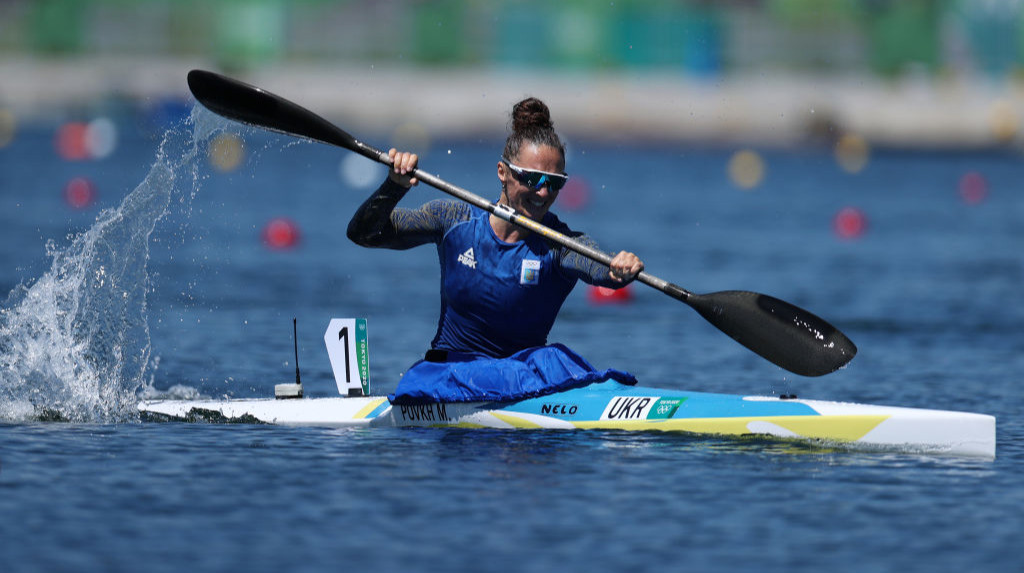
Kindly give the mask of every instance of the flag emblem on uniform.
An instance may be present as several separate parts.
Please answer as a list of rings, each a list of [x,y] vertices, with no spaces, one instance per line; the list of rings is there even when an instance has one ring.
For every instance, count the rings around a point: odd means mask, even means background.
[[[522,263],[520,280],[520,284],[525,285],[534,285],[539,283],[541,263],[539,260],[525,259]]]

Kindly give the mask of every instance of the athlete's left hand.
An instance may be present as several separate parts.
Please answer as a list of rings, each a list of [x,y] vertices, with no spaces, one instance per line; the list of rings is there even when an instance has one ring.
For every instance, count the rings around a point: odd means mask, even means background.
[[[636,255],[630,252],[620,251],[612,260],[609,266],[609,274],[613,281],[624,284],[633,280],[640,272],[644,270],[644,264]]]

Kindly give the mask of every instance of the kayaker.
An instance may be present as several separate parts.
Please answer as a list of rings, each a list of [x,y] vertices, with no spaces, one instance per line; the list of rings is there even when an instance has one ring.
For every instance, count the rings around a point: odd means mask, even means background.
[[[438,329],[425,359],[411,368],[401,380],[398,396],[422,395],[424,400],[467,401],[478,399],[481,392],[493,399],[522,397],[559,389],[565,364],[591,366],[563,345],[547,346],[547,336],[562,305],[577,281],[618,289],[632,281],[645,266],[634,253],[621,251],[607,267],[558,245],[550,244],[542,237],[466,203],[451,199],[433,200],[415,209],[398,208],[397,204],[418,181],[410,175],[419,162],[417,154],[390,149],[393,166],[384,182],[355,213],[346,231],[351,240],[364,247],[405,249],[429,243],[437,245],[441,266],[441,309]],[[572,231],[549,210],[566,182],[564,145],[554,129],[548,107],[537,98],[527,98],[514,105],[511,115],[511,131],[495,170],[502,189],[497,203],[546,226],[596,247],[596,243],[584,234]],[[480,371],[468,376],[474,381],[452,380],[453,372],[479,367],[483,371],[496,370],[479,359],[510,360],[515,363],[530,363],[552,354],[560,366],[530,364],[528,369],[543,372],[541,378],[521,385],[515,373],[512,379],[480,383]],[[485,384],[486,389],[461,387],[459,396],[437,396],[437,388],[410,388],[424,383],[438,387]],[[501,362],[497,371],[517,368],[508,362]]]

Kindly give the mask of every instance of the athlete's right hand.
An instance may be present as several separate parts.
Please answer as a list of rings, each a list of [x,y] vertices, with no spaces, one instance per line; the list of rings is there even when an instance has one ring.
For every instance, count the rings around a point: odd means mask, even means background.
[[[394,148],[389,150],[388,154],[393,166],[389,174],[389,178],[394,182],[406,188],[409,188],[418,184],[418,179],[409,176],[408,174],[415,170],[418,162],[418,155],[411,153],[398,151]]]

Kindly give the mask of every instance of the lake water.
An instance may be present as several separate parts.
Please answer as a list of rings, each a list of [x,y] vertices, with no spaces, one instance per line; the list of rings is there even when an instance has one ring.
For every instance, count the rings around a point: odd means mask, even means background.
[[[567,190],[555,210],[573,227],[587,231],[607,249],[640,253],[651,273],[697,292],[743,289],[769,293],[815,312],[840,327],[861,349],[848,368],[815,380],[790,375],[738,346],[684,305],[639,284],[627,305],[594,305],[581,284],[566,305],[550,338],[573,347],[597,366],[629,370],[645,385],[744,394],[796,393],[803,397],[982,412],[997,416],[997,457],[994,461],[905,454],[835,451],[769,441],[605,432],[521,432],[424,429],[340,430],[241,425],[141,423],[134,411],[139,397],[259,397],[272,395],[274,384],[293,380],[292,317],[298,320],[299,361],[307,396],[336,393],[321,337],[330,317],[365,317],[369,320],[371,379],[376,394],[391,391],[402,371],[425,351],[436,325],[438,269],[432,248],[400,252],[360,249],[343,236],[350,215],[383,176],[382,168],[329,147],[243,130],[244,152],[238,168],[221,171],[208,159],[211,146],[229,160],[232,140],[218,140],[227,124],[201,113],[166,131],[124,123],[115,153],[98,161],[63,161],[54,152],[54,126],[22,126],[13,142],[0,150],[0,286],[8,295],[0,321],[0,567],[8,572],[432,570],[436,571],[1021,571],[1024,559],[1016,549],[1024,523],[1024,427],[1021,423],[1024,256],[1024,169],[1019,152],[915,152],[875,149],[862,172],[846,173],[827,148],[759,150],[764,178],[753,190],[741,191],[726,174],[735,149],[570,140],[569,170],[588,193],[581,207]],[[421,165],[450,181],[493,199],[500,137],[429,142]],[[278,216],[293,221],[302,235],[294,248],[268,249],[260,233]],[[76,176],[90,180],[96,201],[76,210],[65,200],[65,185]],[[835,219],[847,207],[867,221],[862,233],[843,238]],[[421,185],[402,204],[442,196]],[[383,148],[388,135],[358,134]]]

